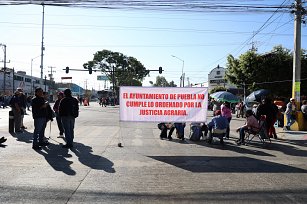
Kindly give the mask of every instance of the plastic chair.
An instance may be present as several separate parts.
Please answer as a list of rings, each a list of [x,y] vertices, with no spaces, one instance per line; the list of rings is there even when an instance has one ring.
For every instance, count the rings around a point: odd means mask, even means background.
[[[268,140],[271,144],[271,139],[269,138],[266,123],[265,119],[266,120],[265,116],[261,116],[260,120],[259,121],[259,128],[256,132],[256,130],[252,130],[250,129],[245,132],[245,144],[247,144],[251,142],[255,137],[259,139],[262,144],[265,144]]]

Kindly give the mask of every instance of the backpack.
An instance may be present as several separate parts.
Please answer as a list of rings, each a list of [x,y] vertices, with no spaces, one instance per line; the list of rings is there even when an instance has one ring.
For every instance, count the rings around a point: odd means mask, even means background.
[[[71,115],[75,118],[77,118],[79,115],[79,104],[77,100],[78,99],[72,98],[72,114]]]
[[[200,141],[200,139],[203,135],[201,128],[201,126],[192,126],[191,129],[191,133],[190,140],[195,141]]]

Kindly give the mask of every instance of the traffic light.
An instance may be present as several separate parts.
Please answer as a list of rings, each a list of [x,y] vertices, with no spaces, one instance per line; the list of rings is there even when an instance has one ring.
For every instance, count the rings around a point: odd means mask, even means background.
[[[160,68],[159,66],[159,74],[162,74],[162,70],[163,71],[161,66]]]
[[[69,73],[69,67],[66,67],[66,73]]]
[[[92,74],[92,68],[90,67],[87,69],[89,70],[89,74]]]

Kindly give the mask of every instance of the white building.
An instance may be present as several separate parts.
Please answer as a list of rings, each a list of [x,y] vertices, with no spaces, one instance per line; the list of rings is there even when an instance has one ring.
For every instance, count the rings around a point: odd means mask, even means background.
[[[236,87],[235,85],[231,84],[225,79],[225,75],[226,69],[218,65],[216,68],[212,69],[208,75],[208,86],[209,92],[213,89],[217,87],[223,87],[227,89],[235,89]]]
[[[5,81],[4,78],[4,73],[3,68],[0,72],[0,94],[4,94],[5,91],[5,95],[12,95],[16,90],[19,87],[23,89],[25,94],[30,94],[34,92],[36,87],[40,87],[40,78],[32,76],[26,75],[26,72],[22,71],[13,72],[15,71],[14,70],[9,68],[6,68],[6,72]],[[45,87],[45,80],[43,82],[43,86],[40,88],[46,89],[48,92],[49,88],[47,84]]]

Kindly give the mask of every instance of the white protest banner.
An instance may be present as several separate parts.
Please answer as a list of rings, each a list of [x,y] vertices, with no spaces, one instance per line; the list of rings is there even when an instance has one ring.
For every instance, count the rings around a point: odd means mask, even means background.
[[[204,87],[185,87],[181,88],[177,87],[120,87],[120,121],[140,121],[163,122],[206,122],[208,100],[208,88]]]

